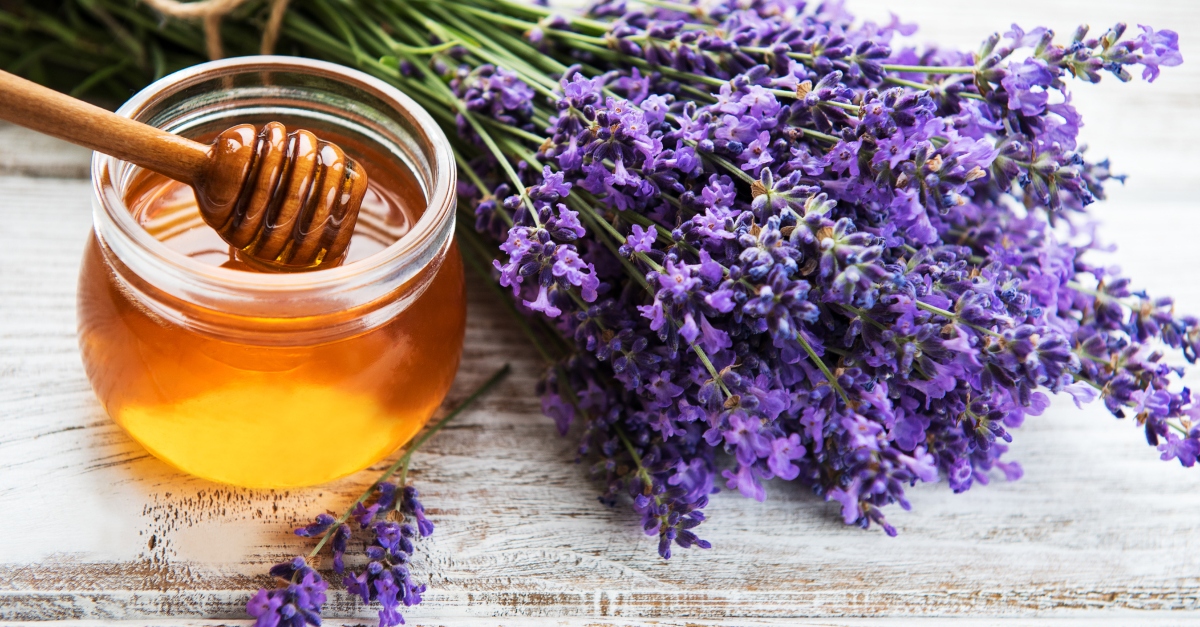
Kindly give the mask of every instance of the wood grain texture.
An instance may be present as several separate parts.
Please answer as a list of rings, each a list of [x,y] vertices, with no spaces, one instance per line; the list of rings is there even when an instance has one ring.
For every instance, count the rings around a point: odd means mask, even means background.
[[[461,398],[505,360],[514,364],[514,376],[415,455],[413,475],[438,531],[420,544],[413,570],[431,586],[425,603],[407,613],[411,624],[468,626],[519,625],[969,625],[1171,625],[1200,624],[1200,494],[1197,470],[1161,463],[1131,423],[1114,419],[1098,406],[1077,410],[1063,399],[1015,433],[1012,456],[1023,463],[1026,477],[954,495],[941,484],[912,490],[913,512],[891,511],[899,538],[842,526],[836,509],[795,486],[771,483],[765,504],[722,491],[712,501],[703,531],[714,549],[683,551],[663,563],[626,508],[606,509],[594,501],[599,487],[575,461],[573,439],[558,438],[532,390],[539,373],[535,355],[479,284],[472,284],[464,365],[449,402]],[[82,153],[0,126],[0,434],[0,620],[130,621],[161,625],[163,620],[240,619],[250,590],[265,583],[269,565],[308,546],[288,530],[321,510],[342,508],[374,477],[370,470],[321,488],[275,492],[233,489],[179,475],[148,455],[102,414],[84,377],[75,342],[74,281],[90,218],[88,182],[74,177],[87,172]],[[1200,202],[1200,149],[1200,56],[1194,65],[1168,70],[1157,83],[1078,85],[1076,101],[1086,119],[1085,138],[1132,178],[1098,209],[1108,239],[1122,247],[1112,258],[1152,292],[1173,294],[1183,310],[1200,312]],[[922,38],[965,46],[1014,21],[1068,30],[1077,19],[1101,27],[1118,18],[1180,30],[1186,59],[1200,53],[1200,7],[1188,0],[965,3],[937,1],[851,0],[850,7],[882,20],[889,5],[923,25]],[[331,597],[330,617],[372,623],[373,612],[340,592]]]
[[[1050,624],[1059,627],[1174,627],[1191,624],[1176,612],[1112,612],[1105,616],[1091,615],[1083,617],[1023,618],[920,617],[916,618],[800,618],[776,619],[746,618],[735,621],[739,627],[1040,627]],[[487,618],[457,616],[449,619],[430,618],[417,623],[408,622],[409,627],[723,627],[734,623],[726,620],[690,619],[642,619],[497,617]],[[235,620],[161,619],[150,620],[105,621],[101,620],[67,620],[4,622],[5,627],[110,627],[117,624],[123,627],[251,627],[254,623],[249,620]],[[323,621],[324,627],[369,627],[361,620],[328,619]]]

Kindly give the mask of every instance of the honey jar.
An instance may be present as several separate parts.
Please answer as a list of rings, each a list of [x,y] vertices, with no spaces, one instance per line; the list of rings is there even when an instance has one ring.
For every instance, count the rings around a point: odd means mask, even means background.
[[[239,256],[203,223],[190,188],[100,153],[93,158],[94,226],[82,264],[78,296],[79,337],[84,365],[96,394],[112,419],[156,457],[187,473],[220,482],[249,487],[286,487],[318,484],[355,472],[389,455],[418,432],[443,400],[459,365],[465,322],[465,301],[461,261],[453,240],[456,172],[449,143],[429,115],[405,95],[382,81],[345,67],[299,58],[262,56],[220,60],[186,69],[152,84],[121,107],[121,114],[194,139],[208,139],[233,124],[278,121],[336,143],[367,168],[371,183],[344,263],[338,267],[293,273],[263,271]]]

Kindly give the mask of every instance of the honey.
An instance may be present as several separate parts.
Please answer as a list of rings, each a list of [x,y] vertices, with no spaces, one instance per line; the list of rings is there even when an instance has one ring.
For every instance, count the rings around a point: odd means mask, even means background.
[[[274,272],[280,270],[266,267],[251,256],[235,250],[225,242],[218,232],[205,223],[191,186],[142,169],[135,176],[125,194],[125,203],[136,220],[145,230],[177,252],[208,265],[250,272]],[[357,222],[342,264],[350,264],[380,252],[403,237],[419,217],[425,201],[418,183],[407,169],[389,162],[385,156],[374,153],[364,165],[371,174]],[[322,137],[337,137],[352,154],[370,154],[370,149],[359,142],[327,132]]]
[[[457,371],[465,324],[465,300],[461,259],[444,223],[411,273],[400,273],[404,258],[394,245],[412,235],[435,193],[399,160],[365,141],[324,128],[321,137],[338,144],[370,172],[370,184],[343,266],[281,277],[245,261],[203,222],[190,187],[139,169],[124,177],[115,221],[122,222],[121,210],[165,248],[139,242],[99,223],[87,245],[79,282],[79,326],[83,363],[98,397],[112,419],[152,454],[185,472],[219,482],[249,487],[286,487],[318,484],[355,472],[387,456],[415,435],[441,403]],[[170,266],[173,282],[157,277],[155,262]],[[453,196],[449,208],[442,220],[452,225]],[[138,261],[144,247],[156,262]],[[129,238],[138,254],[125,253]]]

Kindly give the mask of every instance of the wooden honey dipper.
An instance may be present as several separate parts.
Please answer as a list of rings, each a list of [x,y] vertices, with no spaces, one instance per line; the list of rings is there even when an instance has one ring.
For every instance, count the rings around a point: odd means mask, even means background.
[[[133,163],[192,186],[204,221],[232,246],[257,261],[275,269],[313,269],[339,263],[348,246],[367,187],[368,176],[363,168],[334,144],[321,140],[305,129],[288,132],[282,124],[272,121],[259,130],[246,123],[226,129],[209,146],[115,114],[0,70],[0,119]]]

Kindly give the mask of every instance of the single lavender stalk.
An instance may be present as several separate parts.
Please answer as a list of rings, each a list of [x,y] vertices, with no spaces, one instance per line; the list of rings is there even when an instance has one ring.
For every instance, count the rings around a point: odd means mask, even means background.
[[[334,572],[345,573],[344,555],[355,532],[366,532],[368,565],[359,573],[346,574],[343,581],[348,591],[362,598],[364,603],[380,602],[380,627],[393,627],[404,622],[399,605],[411,606],[419,603],[426,586],[414,583],[407,565],[415,549],[412,541],[417,537],[427,537],[433,533],[433,524],[426,517],[416,489],[405,482],[412,455],[430,438],[507,376],[512,369],[506,364],[456,407],[424,431],[388,469],[374,482],[336,519],[330,514],[319,514],[311,525],[294,530],[298,536],[320,538],[310,553],[273,567],[269,573],[281,583],[276,589],[260,589],[247,603],[247,613],[256,618],[255,627],[304,627],[305,623],[319,627],[328,584],[312,566],[327,542],[331,545]],[[389,481],[398,471],[400,475],[395,483]]]

